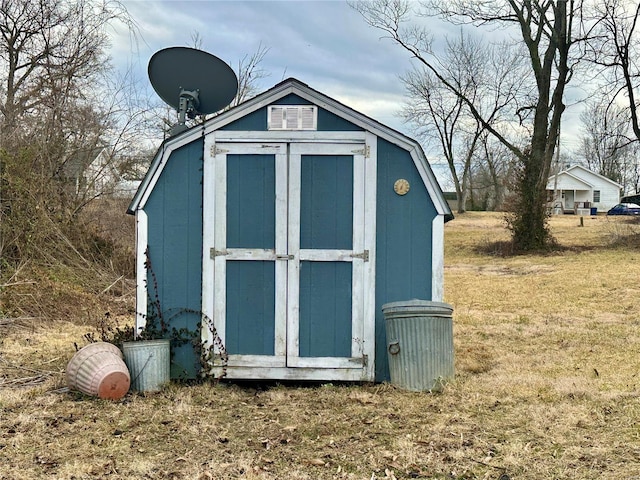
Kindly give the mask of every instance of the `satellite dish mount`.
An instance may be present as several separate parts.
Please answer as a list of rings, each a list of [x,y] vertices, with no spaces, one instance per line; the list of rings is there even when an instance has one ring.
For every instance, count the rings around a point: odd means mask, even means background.
[[[238,86],[237,77],[231,68],[223,61],[217,57],[201,50],[185,47],[171,47],[156,52],[149,61],[148,72],[151,83],[154,89],[163,101],[177,110],[178,114],[178,123],[171,128],[171,136],[187,129],[186,124],[186,118],[193,119],[199,115],[206,115],[219,111],[231,103],[237,94]]]
[[[185,116],[193,120],[199,113],[198,109],[200,104],[199,99],[199,90],[188,91],[183,89],[181,89],[179,96],[179,103],[178,110],[179,118],[178,123],[184,125],[186,121]]]

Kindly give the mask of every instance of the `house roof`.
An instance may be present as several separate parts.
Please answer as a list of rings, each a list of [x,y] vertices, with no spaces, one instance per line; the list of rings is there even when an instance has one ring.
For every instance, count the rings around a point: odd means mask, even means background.
[[[587,190],[593,188],[593,184],[588,182],[581,178],[567,171],[561,171],[556,175],[550,176],[547,185],[547,189],[553,189],[557,184],[557,188],[562,189],[573,188],[574,184],[570,186],[566,184],[569,180],[575,182],[583,187]]]
[[[557,176],[566,176],[578,181],[586,186],[586,187],[591,188],[595,186],[591,178],[595,177],[602,182],[608,183],[617,188],[623,188],[623,186],[616,182],[604,176],[592,171],[587,168],[580,165],[574,165],[558,173]],[[554,184],[556,175],[553,175],[549,177],[547,186]]]
[[[63,166],[63,173],[68,176],[76,177],[82,174],[88,166],[95,162],[105,151],[107,147],[98,145],[94,147],[79,149],[72,152],[66,160]]]
[[[418,142],[391,128],[371,118],[310,87],[306,84],[294,78],[290,78],[281,82],[270,89],[246,101],[241,104],[206,121],[201,125],[193,127],[165,140],[158,150],[147,173],[126,212],[132,214],[139,208],[147,190],[153,187],[152,179],[161,171],[172,151],[218,129],[255,111],[267,106],[288,95],[294,94],[368,131],[409,152],[417,167],[438,213],[444,215],[447,221],[453,218],[450,208],[432,171],[422,148]]]

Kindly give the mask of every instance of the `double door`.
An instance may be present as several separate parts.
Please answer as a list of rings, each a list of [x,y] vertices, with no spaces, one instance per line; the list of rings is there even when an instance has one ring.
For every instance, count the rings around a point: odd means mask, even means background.
[[[205,168],[205,216],[213,216],[205,225],[205,250],[209,266],[204,271],[203,311],[210,316],[229,355],[227,376],[239,378],[288,378],[372,380],[373,336],[367,305],[372,297],[366,292],[372,285],[370,257],[371,230],[366,228],[365,187],[367,183],[366,150],[364,144],[298,143],[217,143]]]

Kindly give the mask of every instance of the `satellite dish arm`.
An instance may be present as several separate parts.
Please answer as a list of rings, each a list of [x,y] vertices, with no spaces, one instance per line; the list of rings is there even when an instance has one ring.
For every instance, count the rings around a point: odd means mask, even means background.
[[[181,89],[179,100],[179,106],[178,110],[179,118],[179,124],[185,124],[187,118],[192,119],[199,114],[198,108],[200,104],[199,99],[199,90],[190,91]]]

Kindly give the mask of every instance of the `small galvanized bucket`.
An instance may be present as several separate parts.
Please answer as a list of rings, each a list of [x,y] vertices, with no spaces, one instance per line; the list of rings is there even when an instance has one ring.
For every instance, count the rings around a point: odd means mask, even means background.
[[[129,369],[131,376],[132,389],[141,392],[152,392],[161,390],[162,387],[170,381],[170,339],[160,339],[158,340],[146,340],[130,342],[124,342],[123,349],[125,362]]]
[[[96,342],[88,345],[79,350],[72,358],[67,366],[66,373],[67,384],[70,388],[99,398],[116,400],[122,398],[130,388],[130,376],[121,351],[115,345],[105,342]]]
[[[404,389],[414,391],[436,391],[441,389],[444,381],[454,377],[454,359],[452,307],[446,303],[420,300],[408,300],[410,301],[387,303],[382,308],[385,319],[390,376],[392,383]]]

